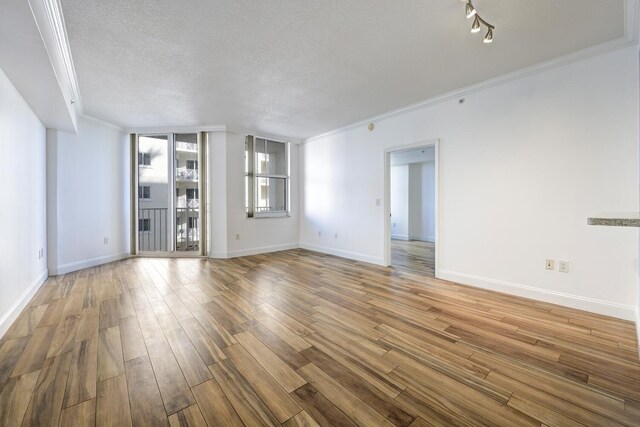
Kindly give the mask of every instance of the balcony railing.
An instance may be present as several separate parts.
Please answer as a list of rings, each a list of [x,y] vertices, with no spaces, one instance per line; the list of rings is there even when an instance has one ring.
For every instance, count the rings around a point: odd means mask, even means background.
[[[179,181],[197,181],[198,179],[198,170],[196,169],[188,169],[185,167],[181,167],[183,168],[177,168],[176,171],[176,179]]]
[[[176,150],[181,151],[197,152],[198,147],[197,143],[192,143],[177,141],[176,144]]]
[[[199,249],[199,227],[189,227],[189,217],[194,221],[199,222],[199,209],[190,207],[184,208],[176,208],[176,216],[177,220],[176,233],[176,251],[191,251]],[[189,200],[192,202],[198,200]]]
[[[138,219],[141,220],[139,226],[138,242],[139,250],[143,252],[165,251],[170,250],[168,239],[171,239],[168,226],[168,208],[139,208]],[[189,206],[176,208],[176,216],[175,251],[195,251],[199,250],[199,227],[189,227],[189,218],[191,218],[192,224],[197,226],[199,221],[199,209],[196,207]],[[198,200],[189,200],[189,202],[194,202],[198,203]],[[144,229],[147,225],[149,229]]]
[[[199,199],[190,199],[178,198],[177,203],[177,208],[185,208],[189,207],[190,208],[199,209]]]
[[[139,209],[138,219],[142,220],[143,224],[148,220],[149,227],[146,231],[139,227],[138,245],[140,251],[166,251],[168,246],[167,237],[168,232],[167,225],[167,208],[145,208],[143,209]]]

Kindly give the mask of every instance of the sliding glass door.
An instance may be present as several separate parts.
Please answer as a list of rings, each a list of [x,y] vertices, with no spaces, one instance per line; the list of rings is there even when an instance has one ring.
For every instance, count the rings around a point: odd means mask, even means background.
[[[134,223],[137,227],[137,253],[180,253],[184,255],[192,254],[196,255],[202,253],[203,229],[199,226],[202,222],[200,204],[200,195],[203,185],[203,180],[200,172],[203,142],[199,134],[138,135],[136,141],[137,179],[137,209]]]

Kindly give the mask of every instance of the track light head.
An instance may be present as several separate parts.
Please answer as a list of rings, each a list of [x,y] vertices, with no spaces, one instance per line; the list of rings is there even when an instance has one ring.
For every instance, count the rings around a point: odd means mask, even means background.
[[[466,15],[467,19],[468,19],[474,16],[477,12],[476,10],[471,3],[471,1],[468,1],[466,5]]]
[[[461,0],[465,2],[465,10],[467,19],[474,17],[471,29],[471,33],[479,33],[484,25],[488,30],[484,38],[483,42],[486,44],[493,43],[493,29],[495,29],[495,26],[489,23],[480,16],[477,11],[473,4],[473,0]]]
[[[493,41],[493,32],[492,28],[489,28],[487,32],[483,41],[486,44],[492,43]]]
[[[471,28],[471,33],[475,33],[480,32],[481,28],[480,20],[478,16],[476,15]]]

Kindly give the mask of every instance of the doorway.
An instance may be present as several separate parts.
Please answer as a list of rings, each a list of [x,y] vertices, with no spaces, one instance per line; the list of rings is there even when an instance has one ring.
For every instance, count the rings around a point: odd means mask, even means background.
[[[201,255],[204,249],[204,234],[201,226],[203,213],[200,208],[203,183],[202,164],[204,159],[203,152],[204,147],[202,134],[192,133],[181,134],[137,135],[135,139],[135,149],[137,193],[134,225],[136,226],[136,253],[143,254],[188,256],[193,255]]]
[[[386,189],[385,254],[385,263],[400,271],[430,277],[437,277],[437,266],[438,184],[438,141],[430,141],[415,146],[390,149],[385,154]]]

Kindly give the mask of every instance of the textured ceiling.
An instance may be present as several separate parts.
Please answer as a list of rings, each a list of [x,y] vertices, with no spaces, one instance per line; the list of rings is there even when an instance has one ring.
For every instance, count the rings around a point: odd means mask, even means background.
[[[624,0],[474,0],[482,16],[496,26],[494,44],[482,44],[482,34],[470,34],[471,21],[464,18],[464,4],[458,0],[199,0],[61,0],[86,114],[126,127],[232,125],[293,137],[308,137],[562,55],[624,36]]]

